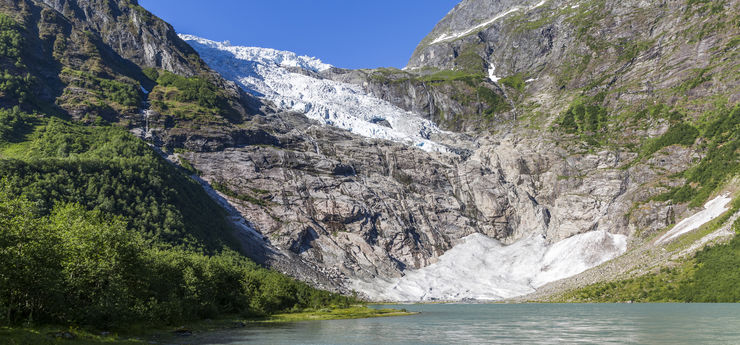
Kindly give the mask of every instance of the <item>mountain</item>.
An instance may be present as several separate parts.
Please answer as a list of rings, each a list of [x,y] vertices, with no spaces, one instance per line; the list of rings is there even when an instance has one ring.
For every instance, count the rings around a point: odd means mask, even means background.
[[[172,27],[147,12],[134,1],[21,1],[2,3],[4,42],[2,105],[3,158],[15,195],[31,189],[30,198],[80,202],[84,208],[125,218],[148,240],[171,245],[191,245],[204,252],[230,247],[264,265],[318,287],[379,300],[498,300],[534,293],[533,298],[547,298],[596,283],[647,276],[665,267],[688,267],[706,258],[703,247],[732,240],[732,227],[738,216],[738,115],[738,1],[700,0],[647,2],[600,0],[491,1],[464,0],[447,14],[417,48],[405,69],[344,70],[315,59],[272,49],[234,46],[189,35],[177,36]],[[132,132],[141,141],[111,139],[108,129]],[[270,308],[279,309],[298,302],[281,295]],[[55,178],[24,179],[64,170]],[[695,269],[675,274],[690,280]],[[20,161],[33,167],[25,171],[15,165]],[[35,166],[39,154],[46,165]],[[143,165],[148,174],[135,175]]]
[[[125,330],[134,324],[162,327],[226,315],[264,317],[280,312],[350,305],[359,302],[356,298],[321,290],[258,264],[300,272],[300,276],[318,287],[328,280],[312,269],[273,250],[225,206],[222,199],[195,176],[185,161],[170,160],[173,153],[187,145],[213,149],[212,143],[231,145],[272,140],[270,134],[243,127],[244,123],[273,109],[208,68],[194,50],[177,36],[171,26],[141,8],[136,1],[80,0],[47,1],[20,0],[0,2],[0,219],[0,325],[9,330],[0,335],[0,343],[41,343],[50,341],[48,334],[35,330],[17,331],[17,326],[39,328],[52,324],[111,331]],[[117,336],[104,336],[90,341],[116,340]]]
[[[641,264],[633,254],[628,262],[582,273],[576,285],[612,278],[631,270],[641,273],[665,264],[678,249],[650,241],[667,227],[701,211],[706,200],[719,208],[689,230],[730,211],[738,169],[737,146],[737,1],[636,2],[624,1],[461,1],[418,46],[405,69],[343,70],[286,53],[258,48],[236,47],[191,36],[185,36],[210,66],[251,93],[274,102],[278,109],[304,112],[318,124],[287,113],[260,126],[280,126],[279,146],[230,148],[220,153],[182,152],[205,180],[215,184],[251,225],[277,246],[330,273],[335,281],[376,299],[413,300],[500,299],[551,288],[545,284],[581,273],[629,251],[646,255]],[[421,140],[396,118],[430,121],[431,133],[421,136],[446,149],[429,152],[412,147]],[[373,108],[382,103],[383,114],[347,104],[372,99]],[[366,139],[393,139],[401,144]],[[385,133],[401,132],[405,140]]]

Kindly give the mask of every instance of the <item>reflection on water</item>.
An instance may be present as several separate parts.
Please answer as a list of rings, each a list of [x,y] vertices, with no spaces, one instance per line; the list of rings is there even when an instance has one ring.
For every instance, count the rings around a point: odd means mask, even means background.
[[[405,305],[406,310],[423,312],[414,316],[350,320],[317,321],[251,326],[243,329],[201,334],[181,340],[183,344],[441,344],[676,344],[740,344],[740,305],[726,304],[480,304],[459,305]]]

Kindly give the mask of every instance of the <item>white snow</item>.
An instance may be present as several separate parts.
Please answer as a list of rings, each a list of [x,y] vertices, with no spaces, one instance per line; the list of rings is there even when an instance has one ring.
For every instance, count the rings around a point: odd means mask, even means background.
[[[294,53],[263,48],[232,46],[226,43],[213,41],[190,35],[179,36],[195,48],[207,64],[226,78],[236,82],[248,92],[271,101],[284,110],[293,110],[303,113],[308,117],[324,124],[339,127],[363,136],[396,141],[419,147],[427,151],[446,151],[445,147],[430,140],[431,134],[441,131],[434,123],[368,94],[360,86],[323,79],[301,73],[294,68],[312,72],[320,72],[333,67],[317,59],[298,55]],[[386,120],[391,128],[376,123]]]
[[[725,238],[731,238],[735,236],[735,232],[732,228],[732,226],[737,219],[740,218],[740,210],[734,214],[727,220],[723,226],[711,233],[705,236],[698,241],[694,242],[690,247],[683,250],[679,255],[683,256],[694,253],[705,246],[705,245],[718,239]]]
[[[491,25],[500,19],[505,17],[510,14],[517,11],[524,10],[528,11],[540,7],[545,4],[547,0],[543,0],[538,3],[530,7],[516,6],[506,11],[502,12],[498,14],[492,18],[473,27],[461,32],[451,33],[445,33],[439,36],[431,42],[431,45],[447,41],[458,39],[480,30]]]
[[[704,224],[714,219],[729,209],[727,206],[732,199],[728,193],[724,195],[721,195],[709,201],[704,205],[704,209],[678,223],[670,230],[656,240],[656,243],[663,243],[668,242],[684,234],[697,229]]]
[[[530,10],[533,9],[543,6],[546,2],[548,0],[543,0],[541,1],[535,5],[530,8]]]
[[[494,83],[499,81],[501,79],[494,74],[495,70],[495,66],[492,64],[490,64],[490,66],[488,70],[488,75],[490,80],[494,82]]]
[[[450,301],[467,299],[486,300],[497,300],[519,296],[533,292],[537,288],[550,282],[575,275],[625,253],[627,246],[627,236],[610,234],[604,231],[593,231],[571,237],[551,245],[547,245],[546,241],[540,234],[524,239],[505,247],[498,241],[481,234],[470,235],[440,257],[438,262],[418,270],[407,271],[405,276],[390,281],[379,279],[368,281],[354,280],[352,288],[364,292],[375,300],[390,301],[428,301],[437,300]]]
[[[467,30],[461,32],[455,33],[446,33],[441,35],[434,40],[431,44],[435,44],[446,41],[457,39],[463,37],[480,30],[492,24],[498,20],[514,12],[521,10],[518,6],[498,14],[492,18]]]
[[[540,78],[531,78],[529,79],[528,79],[524,82],[526,83],[530,83],[538,80]]]

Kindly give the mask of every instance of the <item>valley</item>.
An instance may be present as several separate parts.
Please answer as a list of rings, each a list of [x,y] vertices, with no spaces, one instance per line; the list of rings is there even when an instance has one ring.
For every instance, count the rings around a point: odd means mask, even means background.
[[[77,325],[107,332],[143,322],[160,328],[234,315],[250,320],[309,315],[373,315],[366,303],[613,302],[739,302],[738,237],[740,230],[740,64],[740,2],[736,0],[637,1],[589,0],[462,0],[421,40],[404,68],[344,69],[300,54],[263,47],[240,46],[182,33],[132,0],[13,0],[0,3],[0,276],[0,325],[13,335],[19,325]]]

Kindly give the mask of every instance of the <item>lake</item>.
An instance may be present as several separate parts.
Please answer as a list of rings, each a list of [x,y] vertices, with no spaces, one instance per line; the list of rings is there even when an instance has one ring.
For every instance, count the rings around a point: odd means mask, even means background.
[[[265,325],[251,325],[241,329],[201,334],[181,339],[182,344],[549,344],[740,344],[740,304],[432,304],[416,305],[376,306],[383,307],[405,308],[410,311],[418,311],[422,314],[411,316],[348,320],[314,321]]]

